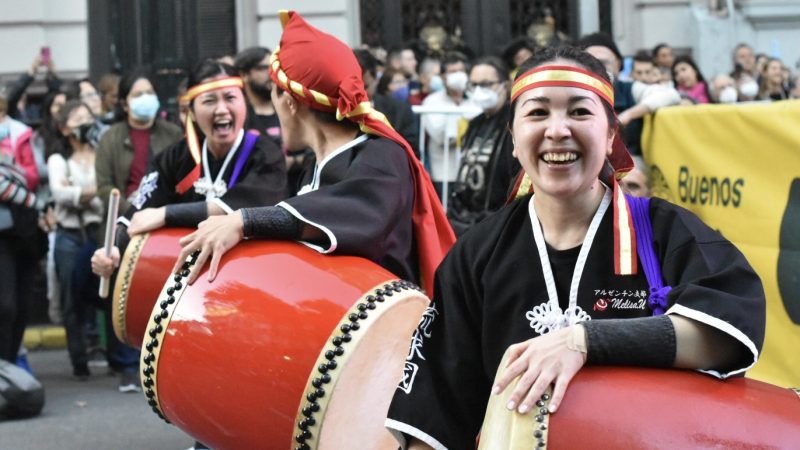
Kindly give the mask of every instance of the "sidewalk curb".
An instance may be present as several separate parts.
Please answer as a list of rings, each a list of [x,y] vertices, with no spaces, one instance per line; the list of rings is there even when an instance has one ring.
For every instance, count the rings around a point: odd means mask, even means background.
[[[41,326],[33,326],[26,328],[23,339],[24,347],[29,350],[42,349],[57,349],[66,348],[67,342],[65,330],[63,326],[47,325]]]

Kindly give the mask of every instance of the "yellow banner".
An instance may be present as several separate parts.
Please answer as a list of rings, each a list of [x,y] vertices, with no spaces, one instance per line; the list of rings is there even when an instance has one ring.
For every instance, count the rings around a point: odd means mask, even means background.
[[[654,195],[665,198],[694,212],[705,222],[738,246],[762,279],[767,299],[767,318],[766,339],[760,360],[747,376],[786,387],[800,387],[800,100],[783,102],[734,105],[703,105],[660,109],[657,114],[646,119],[642,140],[645,159],[652,170],[650,179]]]

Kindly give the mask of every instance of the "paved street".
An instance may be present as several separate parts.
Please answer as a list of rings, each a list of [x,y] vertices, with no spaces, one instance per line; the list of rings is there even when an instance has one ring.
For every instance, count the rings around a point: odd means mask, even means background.
[[[92,375],[88,381],[80,382],[73,379],[66,349],[54,350],[40,350],[29,352],[29,361],[35,374],[45,387],[46,403],[42,414],[32,419],[0,422],[0,450],[134,450],[183,450],[193,445],[194,440],[178,429],[160,420],[148,407],[141,393],[122,394],[117,391],[118,377],[107,375],[107,368],[92,368]]]

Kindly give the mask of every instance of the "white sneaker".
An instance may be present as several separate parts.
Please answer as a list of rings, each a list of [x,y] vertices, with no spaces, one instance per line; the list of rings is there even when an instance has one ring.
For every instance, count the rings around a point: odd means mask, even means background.
[[[141,392],[141,389],[139,381],[139,377],[137,372],[123,372],[121,375],[119,387],[119,392],[123,393],[136,392]]]

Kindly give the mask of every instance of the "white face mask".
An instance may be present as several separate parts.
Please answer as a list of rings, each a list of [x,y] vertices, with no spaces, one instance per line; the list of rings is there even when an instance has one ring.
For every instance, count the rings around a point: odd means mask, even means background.
[[[757,83],[753,79],[745,82],[740,86],[739,90],[742,95],[746,97],[755,97],[758,93],[759,88]]]
[[[446,74],[446,87],[451,90],[459,92],[465,92],[468,82],[468,77],[466,72],[460,71]]]
[[[736,103],[738,95],[736,88],[731,86],[727,86],[720,91],[719,98],[719,103]]]
[[[479,107],[486,111],[490,110],[496,107],[500,96],[493,89],[476,86],[469,98]]]

